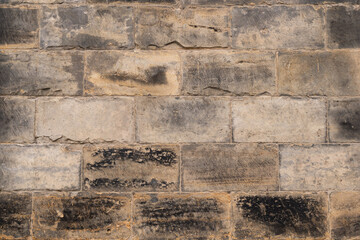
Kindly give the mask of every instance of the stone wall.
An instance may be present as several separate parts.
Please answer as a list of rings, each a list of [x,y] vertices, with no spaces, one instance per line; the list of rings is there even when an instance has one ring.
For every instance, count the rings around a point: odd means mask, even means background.
[[[360,0],[58,0],[0,0],[0,239],[255,239],[360,239]]]

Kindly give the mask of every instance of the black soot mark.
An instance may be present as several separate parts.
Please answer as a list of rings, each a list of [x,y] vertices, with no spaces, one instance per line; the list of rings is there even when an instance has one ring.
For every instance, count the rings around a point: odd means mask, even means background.
[[[105,227],[113,223],[114,219],[111,215],[111,211],[120,210],[124,205],[124,203],[118,200],[113,199],[96,197],[97,198],[87,198],[65,199],[61,199],[62,205],[62,212],[61,216],[57,215],[59,222],[57,226],[57,230],[73,230],[92,229],[96,229]]]
[[[90,187],[95,189],[98,188],[118,189],[137,188],[151,187],[155,189],[166,189],[176,184],[172,182],[169,183],[165,181],[159,181],[155,179],[153,179],[149,182],[145,180],[141,179],[124,180],[117,178],[112,179],[106,178],[98,178],[94,180],[89,180],[87,177],[85,180],[85,185],[89,185]]]
[[[346,216],[336,219],[336,223],[337,222],[343,223],[342,226],[332,229],[332,235],[333,239],[338,240],[351,238],[356,237],[360,237],[360,216]]]
[[[86,167],[89,170],[96,170],[106,168],[114,168],[118,161],[131,161],[139,163],[154,162],[161,165],[167,166],[171,166],[176,163],[177,163],[176,159],[176,155],[173,151],[164,149],[154,150],[150,148],[145,148],[145,151],[142,151],[129,148],[111,148],[107,149],[101,149],[97,151],[93,154],[94,157],[100,155],[102,160],[97,162],[93,164],[88,163]]]
[[[359,140],[360,138],[360,101],[354,100],[356,101],[350,100],[349,101],[337,102],[333,105],[335,105],[337,109],[333,112],[333,116],[341,131],[340,131],[339,135],[341,135],[341,138]]]
[[[142,77],[138,75],[131,74],[124,72],[123,72],[105,75],[108,78],[115,81],[122,81],[131,80],[138,83],[145,85],[163,85],[167,83],[166,74],[166,67],[160,66],[156,66],[158,67],[150,67],[149,69],[145,70],[145,78]]]
[[[324,236],[326,229],[326,215],[321,209],[321,203],[315,200],[304,197],[283,197],[261,196],[247,196],[238,198],[237,207],[242,209],[243,217],[267,225],[272,232],[276,235],[280,235],[286,233],[293,233],[299,236],[306,236],[317,237]]]

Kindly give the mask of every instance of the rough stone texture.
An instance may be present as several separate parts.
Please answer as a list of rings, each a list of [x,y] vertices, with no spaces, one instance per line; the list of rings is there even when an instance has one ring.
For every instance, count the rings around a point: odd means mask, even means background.
[[[338,192],[330,194],[330,202],[331,220],[330,218],[332,228],[331,233],[332,239],[337,240],[355,240],[360,238],[360,192]]]
[[[55,52],[12,51],[0,52],[0,94],[25,95],[82,95],[83,71],[84,67],[82,54],[78,52],[67,52],[63,51]]]
[[[227,47],[229,44],[229,15],[227,9],[218,9],[214,8],[202,9],[185,9],[181,11],[170,8],[160,8],[141,7],[136,10],[136,28],[135,41],[137,45],[142,48],[161,47],[172,45],[184,47]]]
[[[222,142],[229,141],[229,137],[230,131],[228,123],[230,122],[229,117],[230,107],[227,101],[218,99],[198,98],[191,99],[183,98],[164,97],[160,98],[147,98],[143,97],[138,99],[136,104],[137,120],[137,137],[140,142]]]
[[[122,145],[124,146],[89,147],[84,150],[84,185],[87,190],[103,192],[114,191],[179,191],[179,158],[180,154],[179,147],[167,145],[158,146],[142,145]]]
[[[234,220],[233,224],[234,230],[233,239],[321,239],[325,239],[327,230],[327,194],[288,193],[258,194],[253,194],[236,194],[233,198],[233,212]]]
[[[227,193],[221,194],[210,194],[153,194],[135,195],[134,200],[135,209],[134,222],[134,232],[137,239],[229,239],[230,231],[230,197]]]
[[[87,0],[87,2],[94,3],[137,3],[144,4],[142,3],[148,4],[146,3],[153,4],[175,4],[176,2],[176,0]]]
[[[145,95],[175,95],[179,93],[180,77],[180,58],[177,53],[167,52],[157,52],[153,51],[149,52],[142,51],[138,52],[98,52],[96,51],[89,54],[87,58],[87,68],[85,87],[86,94],[93,95],[100,95],[104,94],[111,95],[136,95],[140,94]]]
[[[360,144],[342,144],[344,145],[329,144],[325,145],[299,146],[280,146],[280,186],[282,190],[360,190]]]
[[[265,93],[275,93],[275,53],[251,53],[220,51],[214,51],[205,53],[202,51],[197,51],[184,55],[182,93],[192,95],[253,95]]]
[[[359,4],[360,2],[359,0],[182,0],[183,5],[237,5],[262,5],[283,4],[316,4],[314,5],[321,4],[327,4],[346,3]]]
[[[320,99],[308,99],[276,98],[261,97],[257,98],[245,98],[237,101],[233,101],[232,105],[233,127],[234,142],[315,142],[325,142],[326,126],[325,122],[326,112],[325,102]]]
[[[196,144],[194,145],[186,145],[182,147],[182,185],[184,191],[189,191],[228,190],[252,190],[256,189],[263,190],[278,190],[278,147],[274,145],[252,144],[212,144],[200,145]]]
[[[4,97],[0,97],[0,142],[32,142],[34,139],[34,129],[35,107],[35,102],[33,99],[19,98]]]
[[[60,145],[0,145],[0,165],[1,169],[0,180],[0,190],[43,190],[47,189],[52,190],[74,190],[79,189],[81,151],[76,149],[75,147]]]
[[[76,47],[88,49],[114,49],[129,48],[133,47],[133,11],[131,7],[119,6],[95,6],[90,6],[50,7],[46,6],[42,8],[41,30],[40,33],[40,45],[42,48],[55,47]]]
[[[0,193],[0,239],[17,239],[30,237],[31,213],[32,202],[31,198],[31,194],[21,193]]]
[[[360,71],[358,66],[360,65],[360,52],[339,51],[327,52],[329,51],[313,52],[309,52],[281,53],[279,55],[279,60],[278,71],[279,81],[278,85],[280,94],[297,95],[317,95],[340,96],[360,96]]]
[[[329,136],[331,142],[360,142],[360,99],[348,99],[346,100],[336,100],[330,101],[329,108],[329,115],[328,119],[329,123]]]
[[[257,7],[250,7],[234,8],[232,11],[232,44],[234,48],[249,49],[255,48],[262,49],[288,48],[292,49],[297,48],[320,48],[324,47],[323,31],[324,33],[323,12],[321,8],[317,9],[312,6],[261,6]]]
[[[114,97],[110,98],[42,98],[37,100],[37,112],[36,131],[37,137],[48,137],[52,140],[56,140],[61,138],[76,141],[123,141],[128,142],[133,141],[134,136],[133,109],[133,99],[122,97]]]
[[[360,18],[360,6],[335,6],[328,9],[326,13],[327,36],[328,48],[360,48],[360,24],[359,26]]]
[[[60,4],[67,3],[65,4],[80,3],[85,2],[85,0],[0,0],[0,3],[20,4]]]
[[[3,6],[0,6],[0,48],[32,48],[38,45],[38,9],[29,7],[27,8],[15,8]]]
[[[131,197],[124,195],[96,195],[74,194],[61,194],[53,195],[37,194],[34,198],[34,214],[33,231],[36,239],[129,239],[131,232],[130,224],[131,220]]]

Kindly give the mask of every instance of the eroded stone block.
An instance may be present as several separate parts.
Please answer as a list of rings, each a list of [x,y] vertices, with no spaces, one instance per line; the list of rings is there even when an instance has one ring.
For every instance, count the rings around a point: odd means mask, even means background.
[[[229,239],[230,231],[230,196],[225,193],[220,194],[163,194],[135,195],[134,233],[138,239],[174,239],[178,238],[185,239]]]
[[[331,144],[325,144],[323,145],[301,146],[290,146],[284,145],[280,146],[280,187],[284,190],[360,190],[360,148],[359,144],[343,144],[339,145]]]
[[[136,104],[137,110],[137,137],[142,142],[165,142],[169,143],[176,142],[222,142],[229,141],[230,133],[229,124],[229,115],[230,107],[227,101],[218,99],[196,98],[186,98],[172,97],[152,98],[144,97],[138,99]]]
[[[179,191],[179,148],[176,146],[165,145],[161,146],[139,145],[123,145],[125,146],[91,147],[85,148],[84,153],[84,184],[85,188],[91,191],[101,191],[105,192],[110,191]]]
[[[0,94],[27,95],[81,95],[83,86],[83,72],[84,66],[83,55],[78,52],[67,52],[63,51],[49,52],[14,51],[13,51],[4,51],[0,53]]]
[[[275,57],[274,53],[246,53],[223,51],[217,51],[207,52],[197,51],[184,55],[183,66],[183,77],[182,92],[191,95],[253,95],[265,93],[275,93]]]
[[[103,52],[95,52],[89,54],[87,58],[87,70],[85,85],[85,93],[91,95],[101,95],[103,94],[112,95],[175,95],[179,93],[180,77],[180,58],[177,53],[165,52]]]
[[[252,190],[256,189],[267,190],[278,190],[278,148],[274,145],[252,144],[200,144],[186,145],[182,147],[182,184],[184,191],[200,191],[218,190],[222,191],[227,190]]]
[[[67,47],[71,48],[75,47],[89,49],[114,49],[129,48],[133,47],[133,11],[131,7],[119,6],[97,6],[64,6],[52,7],[44,6],[42,9],[41,29],[40,34],[40,45],[42,48],[55,47]]]
[[[327,235],[327,194],[301,194],[289,193],[263,194],[236,194],[233,199],[234,233],[233,239],[324,239]]]

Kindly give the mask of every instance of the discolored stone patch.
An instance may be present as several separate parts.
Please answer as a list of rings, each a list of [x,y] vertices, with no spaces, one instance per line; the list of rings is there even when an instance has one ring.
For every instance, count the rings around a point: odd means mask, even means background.
[[[0,97],[0,142],[32,142],[34,139],[34,129],[35,107],[35,100],[31,99],[17,98],[4,97]]]
[[[230,229],[230,197],[227,193],[219,194],[212,194],[163,194],[135,195],[134,202],[135,206],[134,225],[134,233],[137,239],[225,239],[229,239]]]
[[[66,47],[73,48],[75,47],[89,49],[111,49],[132,48],[134,44],[133,41],[133,15],[131,7],[117,6],[73,6],[43,7],[42,11],[40,39],[40,45],[42,48],[55,47]]]
[[[228,9],[214,9],[210,8],[206,9],[185,9],[180,11],[169,8],[159,8],[141,7],[136,10],[136,27],[135,42],[142,48],[160,48],[172,45],[183,47],[227,47],[229,42],[229,36]]]
[[[349,99],[345,100],[334,100],[330,102],[329,109],[329,131],[330,141],[335,142],[359,142],[360,138],[360,99]]]
[[[283,4],[327,4],[346,3],[359,4],[360,2],[359,0],[285,0],[287,1],[281,0],[182,0],[183,5],[262,5]]]
[[[0,193],[0,239],[24,239],[30,237],[31,217],[31,213],[32,203],[31,194],[23,193],[6,193],[2,192],[4,193]]]
[[[233,128],[234,142],[311,142],[325,142],[326,128],[325,119],[326,113],[325,102],[321,99],[299,99],[280,97],[273,98],[267,97],[261,97],[257,98],[246,98],[239,100],[233,101],[232,106]]]
[[[131,232],[130,225],[131,219],[130,215],[131,209],[131,197],[124,195],[97,195],[75,194],[58,194],[54,195],[36,194],[34,198],[34,215],[33,230],[34,236],[38,239],[125,239],[129,239]]]
[[[360,190],[360,148],[359,144],[322,144],[324,145],[300,146],[296,145],[292,146],[282,145],[280,147],[280,186],[282,190]]]
[[[253,95],[265,93],[275,93],[275,57],[274,53],[244,53],[229,51],[213,51],[204,53],[200,51],[195,51],[184,55],[183,66],[183,76],[182,93],[192,95]]]
[[[323,13],[322,9],[316,9],[312,6],[259,6],[257,7],[237,7],[232,9],[232,46],[236,48],[245,49],[250,49],[255,48],[259,49],[296,48],[320,48],[324,47],[323,38],[324,27],[323,18]]]
[[[134,145],[123,146],[93,147],[88,147],[84,149],[84,185],[87,190],[94,191],[177,191],[179,188],[179,148],[176,146],[164,145],[162,146]]]
[[[167,143],[182,142],[222,142],[229,141],[230,130],[228,125],[229,121],[229,115],[230,107],[227,101],[218,99],[198,98],[186,99],[188,98],[170,97],[155,98],[143,97],[137,100],[136,104],[137,110],[137,137],[140,142],[163,142]]]
[[[0,94],[25,95],[82,95],[82,88],[84,63],[82,54],[78,52],[67,52],[63,51],[55,52],[41,52],[19,51],[5,51],[0,53]]]
[[[0,190],[77,190],[80,186],[79,181],[80,173],[81,151],[75,147],[64,145],[0,145],[0,164],[1,168],[0,181]]]
[[[306,52],[284,53],[279,53],[279,63],[278,71],[279,81],[278,85],[280,94],[297,95],[316,95],[339,96],[358,96],[360,93],[360,71],[358,67],[360,64],[360,52],[336,51],[322,51],[320,52]]]
[[[1,6],[0,9],[0,48],[33,48],[37,46],[38,38],[38,30],[39,26],[38,19],[38,9],[30,7],[26,8],[19,8],[5,7]]]
[[[331,233],[332,239],[337,240],[355,240],[360,238],[360,192],[337,192],[331,194],[330,199],[331,207],[330,205],[331,217]]]
[[[360,24],[359,26],[360,18],[360,10],[359,6],[335,6],[328,8],[326,14],[327,36],[328,48],[356,48],[360,47]]]
[[[311,239],[324,239],[327,234],[327,194],[295,194],[279,193],[277,194],[238,194],[234,196],[233,206],[234,226],[235,229],[233,239]]]
[[[278,149],[276,145],[253,144],[212,144],[203,145],[195,144],[193,145],[186,145],[182,147],[182,185],[184,191],[235,190],[252,190],[256,189],[267,190],[278,190]]]
[[[100,141],[116,141],[129,142],[133,141],[134,136],[133,111],[133,99],[122,97],[113,97],[109,98],[42,98],[37,100],[37,112],[36,131],[37,137],[47,137],[54,141],[62,138],[62,140],[85,141],[95,142]]]
[[[103,94],[112,95],[136,95],[140,94],[145,95],[175,95],[179,93],[180,77],[180,57],[176,54],[164,51],[160,52],[113,52],[96,51],[89,54],[87,58],[85,89],[86,94],[93,95],[99,95]]]

